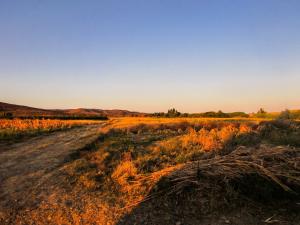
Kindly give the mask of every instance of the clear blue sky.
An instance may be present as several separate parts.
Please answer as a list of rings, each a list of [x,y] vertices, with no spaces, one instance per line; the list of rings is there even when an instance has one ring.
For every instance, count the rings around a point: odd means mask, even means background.
[[[277,111],[286,108],[300,108],[300,1],[284,0],[209,0],[205,1],[175,0],[109,0],[105,1],[75,0],[18,0],[0,0],[0,101],[46,108],[66,108],[79,107],[102,108],[117,108],[149,112],[165,111],[172,106],[183,112],[196,112],[221,109],[225,111],[255,111],[262,106],[268,111]]]

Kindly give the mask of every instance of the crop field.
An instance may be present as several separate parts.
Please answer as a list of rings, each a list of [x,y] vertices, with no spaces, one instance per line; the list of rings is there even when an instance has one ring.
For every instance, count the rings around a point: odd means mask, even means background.
[[[93,124],[53,121],[54,125],[43,125],[47,121],[38,121],[36,125],[26,125],[29,129],[36,128],[54,129],[66,126],[80,126],[69,130],[54,132],[46,136],[36,137],[14,145],[2,146],[0,153],[1,188],[0,201],[0,218],[1,224],[163,224],[204,224],[235,224],[239,225],[270,224],[288,224],[295,225],[300,223],[300,149],[300,122],[287,120],[239,119],[159,118],[136,117],[138,118],[114,118],[104,122]],[[10,121],[9,130],[18,122]]]
[[[0,119],[0,140],[14,140],[21,137],[28,136],[32,136],[37,135],[43,133],[47,133],[60,130],[64,130],[88,124],[96,123],[96,121],[82,120],[67,120],[47,119]]]

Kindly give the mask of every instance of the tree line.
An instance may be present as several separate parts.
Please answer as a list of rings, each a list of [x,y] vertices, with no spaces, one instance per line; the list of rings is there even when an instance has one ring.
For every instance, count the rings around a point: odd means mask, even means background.
[[[0,118],[7,119],[12,119],[16,118],[21,119],[52,119],[71,120],[108,120],[108,117],[104,115],[64,115],[40,115],[22,116],[15,116],[13,113],[9,112],[0,112]]]
[[[167,118],[184,117],[194,118],[198,117],[209,118],[233,118],[237,117],[248,118],[248,117],[272,119],[300,119],[300,110],[297,110],[291,111],[287,109],[279,113],[269,113],[262,108],[261,108],[255,113],[248,114],[244,112],[234,112],[226,113],[220,110],[216,112],[215,111],[211,111],[202,113],[182,113],[178,111],[174,108],[170,108],[166,113],[164,112],[158,112],[151,114],[150,115],[150,116],[155,117]]]
[[[223,112],[220,110],[216,112],[212,111],[201,113],[182,113],[178,111],[174,108],[167,110],[167,113],[163,112],[158,112],[151,114],[151,116],[156,117],[174,118],[175,117],[187,117],[194,118],[198,117],[213,118],[225,118],[242,117],[246,118],[250,116],[247,113],[243,112],[235,112],[227,113]]]

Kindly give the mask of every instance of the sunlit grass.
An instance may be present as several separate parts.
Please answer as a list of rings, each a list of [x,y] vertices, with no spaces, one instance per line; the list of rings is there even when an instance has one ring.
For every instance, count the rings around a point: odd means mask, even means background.
[[[27,135],[33,135],[50,132],[59,130],[63,130],[84,125],[89,124],[96,123],[96,121],[84,120],[72,120],[42,119],[0,119],[0,139],[12,139],[20,137]]]
[[[36,218],[48,218],[50,212],[52,221],[58,224],[68,223],[70,217],[64,213],[64,207],[65,198],[72,202],[72,208],[67,208],[73,219],[73,223],[83,221],[89,224],[117,224],[124,215],[133,213],[135,209],[141,207],[140,203],[150,201],[166,203],[160,197],[178,190],[182,191],[181,179],[189,185],[189,178],[194,183],[202,182],[200,187],[209,187],[206,191],[215,190],[215,178],[219,179],[221,190],[225,190],[222,183],[224,174],[237,175],[239,179],[231,178],[235,182],[240,182],[240,178],[247,180],[248,172],[255,175],[259,172],[264,175],[259,169],[263,165],[261,159],[267,156],[266,165],[273,159],[273,155],[267,155],[282,150],[293,153],[293,148],[279,148],[278,145],[300,146],[300,124],[294,121],[263,121],[266,119],[242,118],[227,119],[183,118],[134,118],[113,118],[103,123],[102,132],[96,142],[72,157],[60,170],[59,185],[69,192],[65,196],[61,194],[60,188],[53,196],[63,203],[51,204],[46,201],[45,205],[38,208],[35,215],[29,214],[29,222],[37,215],[42,215]],[[260,167],[253,167],[254,163],[248,161],[252,159],[252,151],[258,150],[260,154],[270,151],[254,162]],[[208,213],[217,206],[208,201],[203,205]],[[204,183],[202,176],[198,180],[197,168],[202,167],[203,173],[207,178]],[[180,175],[182,171],[187,173],[191,172],[194,177],[190,178],[186,174]],[[65,121],[67,126],[72,126],[75,121]],[[223,204],[217,196],[223,196],[221,191],[214,199]],[[191,194],[197,194],[196,190],[190,185]],[[251,188],[253,183],[242,182]],[[247,160],[240,161],[247,154]],[[286,154],[284,159],[288,160],[290,156]],[[174,180],[171,174],[178,174]],[[235,150],[240,153],[233,154]],[[279,164],[275,162],[274,168]],[[184,202],[189,203],[190,198]],[[284,168],[284,163],[279,172]],[[260,180],[254,181],[259,184]],[[213,165],[212,170],[209,165]]]
[[[131,127],[142,124],[148,125],[169,124],[184,123],[197,124],[201,123],[201,124],[205,123],[218,122],[253,122],[258,123],[262,121],[270,120],[271,119],[259,118],[165,118],[145,117],[122,117],[118,118],[114,118],[109,121],[109,126],[107,126],[107,130],[113,128],[126,128]]]

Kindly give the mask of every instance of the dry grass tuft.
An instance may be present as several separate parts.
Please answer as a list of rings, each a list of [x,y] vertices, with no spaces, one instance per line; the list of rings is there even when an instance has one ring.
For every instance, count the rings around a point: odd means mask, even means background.
[[[129,183],[136,178],[137,174],[137,169],[133,163],[132,161],[124,161],[120,163],[114,171],[111,177],[122,187],[122,191],[124,192],[128,192]]]

